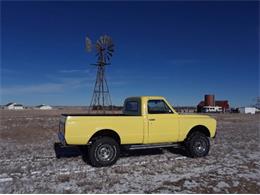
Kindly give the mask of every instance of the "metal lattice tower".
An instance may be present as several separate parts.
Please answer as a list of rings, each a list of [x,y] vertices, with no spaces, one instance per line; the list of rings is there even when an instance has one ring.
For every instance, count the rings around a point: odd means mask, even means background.
[[[104,113],[108,110],[112,110],[113,108],[108,86],[107,81],[105,75],[105,66],[111,64],[109,63],[114,51],[114,45],[111,38],[109,36],[105,35],[99,38],[96,43],[95,46],[96,49],[97,63],[93,65],[97,66],[97,72],[95,84],[93,93],[91,101],[89,108],[89,111],[103,112]],[[92,46],[91,42],[89,38],[86,38],[86,47],[87,51],[91,51],[92,47]]]

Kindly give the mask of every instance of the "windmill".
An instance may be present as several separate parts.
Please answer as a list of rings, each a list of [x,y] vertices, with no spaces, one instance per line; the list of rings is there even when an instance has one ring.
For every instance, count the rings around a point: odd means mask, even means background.
[[[96,64],[91,64],[97,66],[97,72],[95,84],[93,93],[91,101],[89,108],[89,111],[94,110],[97,112],[101,112],[105,113],[107,109],[108,110],[112,110],[112,103],[106,78],[105,77],[105,67],[106,65],[110,65],[110,61],[114,51],[114,45],[111,37],[107,36],[108,35],[103,35],[96,41],[95,48],[96,52],[97,62]],[[93,47],[93,45],[91,41],[87,36],[86,38],[86,48],[87,52],[91,52]]]

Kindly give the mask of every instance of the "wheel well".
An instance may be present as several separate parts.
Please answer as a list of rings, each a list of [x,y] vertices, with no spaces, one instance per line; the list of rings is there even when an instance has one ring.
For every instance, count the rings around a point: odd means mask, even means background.
[[[199,132],[202,133],[208,137],[210,137],[210,132],[207,127],[206,127],[202,125],[198,125],[194,127],[189,131],[189,132],[186,138],[187,138],[192,134],[195,132]]]
[[[98,137],[105,136],[110,137],[114,139],[120,144],[121,142],[119,135],[114,131],[109,129],[103,129],[105,130],[100,130],[93,135],[92,136],[89,141],[91,141],[96,138]]]

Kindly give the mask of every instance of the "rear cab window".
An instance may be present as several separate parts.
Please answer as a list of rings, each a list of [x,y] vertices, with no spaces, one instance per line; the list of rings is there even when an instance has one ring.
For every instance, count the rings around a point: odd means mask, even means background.
[[[126,108],[125,106],[126,111],[134,112],[138,112],[138,102],[136,101],[129,101],[127,102],[126,103]]]
[[[141,116],[141,99],[139,98],[128,98],[130,99],[126,99],[124,105],[124,113],[125,115],[136,116]]]

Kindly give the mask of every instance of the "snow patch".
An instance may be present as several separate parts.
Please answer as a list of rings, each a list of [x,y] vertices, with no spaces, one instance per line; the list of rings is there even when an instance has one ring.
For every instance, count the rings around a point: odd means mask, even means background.
[[[226,188],[230,187],[228,183],[222,181],[218,183],[217,186],[217,187],[221,189],[222,188]]]
[[[185,180],[184,184],[182,185],[185,187],[189,189],[191,189],[198,186],[198,185],[195,181],[191,180],[192,181],[188,180]]]
[[[0,178],[0,183],[5,182],[9,182],[13,181],[13,178]]]
[[[40,171],[35,171],[31,172],[32,175],[39,174],[42,172]]]
[[[175,160],[182,160],[188,158],[185,156],[182,156],[175,158]]]

